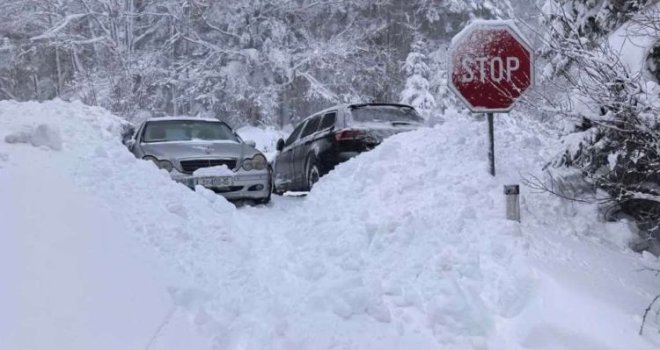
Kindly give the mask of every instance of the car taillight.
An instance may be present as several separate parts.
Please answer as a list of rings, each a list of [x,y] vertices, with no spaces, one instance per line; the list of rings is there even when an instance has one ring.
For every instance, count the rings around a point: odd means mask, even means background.
[[[351,140],[362,139],[366,137],[366,132],[362,130],[350,129],[345,129],[343,130],[337,131],[335,134],[335,139],[338,141]]]

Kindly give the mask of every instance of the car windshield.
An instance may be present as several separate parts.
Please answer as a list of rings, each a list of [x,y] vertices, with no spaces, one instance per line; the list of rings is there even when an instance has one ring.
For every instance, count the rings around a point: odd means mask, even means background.
[[[412,107],[396,106],[366,106],[354,107],[351,112],[354,121],[359,122],[390,122],[419,123],[423,121],[417,112]]]
[[[146,124],[144,133],[143,142],[154,142],[187,141],[199,140],[208,141],[221,141],[225,140],[239,142],[237,138],[229,127],[225,124],[221,122],[207,121],[183,120],[170,120],[166,121],[151,121]]]

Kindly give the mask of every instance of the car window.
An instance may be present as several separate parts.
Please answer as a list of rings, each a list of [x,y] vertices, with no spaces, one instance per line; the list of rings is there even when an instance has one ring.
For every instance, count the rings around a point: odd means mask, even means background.
[[[301,138],[303,138],[315,132],[320,124],[321,116],[316,116],[310,119],[309,119],[306,125],[301,134]]]
[[[298,138],[299,135],[305,124],[305,122],[303,122],[298,125],[287,139],[285,143],[286,146],[290,145],[295,142]]]
[[[415,122],[420,123],[424,121],[419,115],[414,108],[410,107],[379,105],[368,105],[364,106],[354,107],[350,110],[354,121],[359,122]]]
[[[200,140],[205,141],[218,141],[225,140],[239,142],[232,130],[225,124],[221,122],[188,120],[167,120],[165,121],[151,121],[146,123],[144,130],[142,142],[163,142]]]
[[[336,119],[336,112],[331,112],[324,115],[319,127],[318,130],[324,130],[330,127],[334,126]]]

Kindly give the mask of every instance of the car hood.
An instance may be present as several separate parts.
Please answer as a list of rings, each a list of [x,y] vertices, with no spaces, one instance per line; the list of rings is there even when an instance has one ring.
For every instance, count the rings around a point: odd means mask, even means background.
[[[145,155],[150,155],[160,159],[173,160],[191,158],[235,158],[240,160],[251,157],[260,152],[246,144],[229,141],[216,141],[212,142],[204,141],[179,141],[175,142],[163,142],[143,143],[140,145]]]

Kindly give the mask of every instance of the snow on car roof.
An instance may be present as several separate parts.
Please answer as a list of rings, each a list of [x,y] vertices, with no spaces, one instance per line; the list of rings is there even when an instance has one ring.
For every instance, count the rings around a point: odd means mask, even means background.
[[[172,116],[170,117],[156,117],[150,118],[146,120],[147,122],[156,121],[198,121],[217,122],[221,122],[219,119],[213,118],[196,117],[188,116]]]

